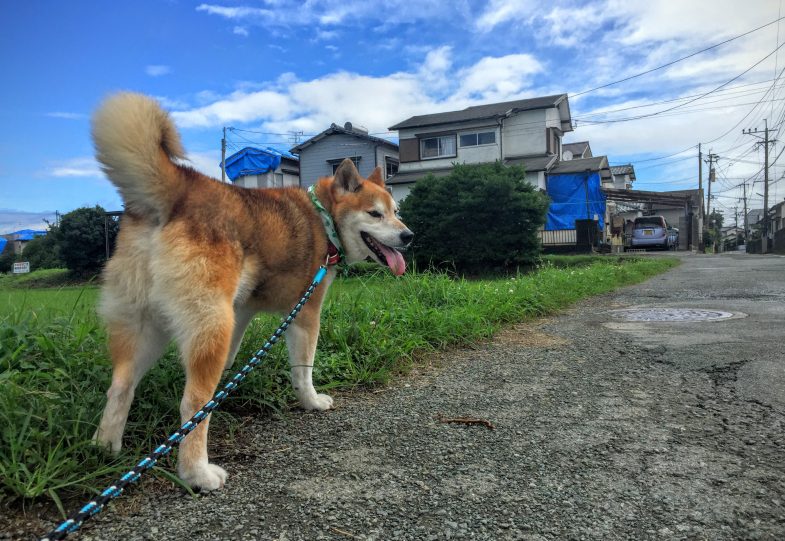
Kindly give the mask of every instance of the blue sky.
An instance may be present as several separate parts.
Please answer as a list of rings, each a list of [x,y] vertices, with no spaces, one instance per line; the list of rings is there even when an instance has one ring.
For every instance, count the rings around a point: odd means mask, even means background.
[[[0,90],[0,233],[43,224],[41,219],[88,204],[119,210],[122,201],[93,161],[88,117],[103,97],[115,90],[128,89],[154,95],[173,113],[194,166],[208,174],[219,175],[221,127],[230,126],[251,131],[230,133],[230,152],[252,142],[289,148],[292,130],[309,135],[348,120],[389,138],[387,127],[414,114],[458,109],[476,104],[564,92],[571,94],[654,67],[776,19],[781,11],[781,0],[668,1],[561,0],[545,4],[528,0],[479,2],[407,1],[374,2],[352,0],[313,2],[263,0],[198,2],[145,0],[132,2],[17,2],[6,6],[0,28],[0,64],[5,80]],[[785,48],[724,89],[671,113],[634,121],[599,124],[588,123],[656,111],[683,101],[601,114],[606,111],[701,94],[740,74],[785,41],[785,26],[773,26],[653,74],[571,99],[572,112],[579,126],[565,140],[589,140],[595,155],[606,154],[612,163],[636,162],[637,188],[667,190],[694,186],[697,166],[692,149],[666,160],[640,161],[673,153],[716,138],[753,110],[742,125],[708,146],[723,157],[719,164],[718,205],[729,208],[736,204],[738,180],[758,171],[763,155],[740,129],[776,123],[783,111],[784,90],[778,81],[763,104],[753,109],[785,62]],[[772,186],[772,201],[780,201],[785,194],[785,181]]]

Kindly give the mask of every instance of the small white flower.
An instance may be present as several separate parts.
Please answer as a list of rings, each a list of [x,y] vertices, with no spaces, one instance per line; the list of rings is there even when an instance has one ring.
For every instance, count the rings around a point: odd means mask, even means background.
[[[376,325],[376,321],[373,321],[373,319],[370,323],[371,326],[375,326]]]

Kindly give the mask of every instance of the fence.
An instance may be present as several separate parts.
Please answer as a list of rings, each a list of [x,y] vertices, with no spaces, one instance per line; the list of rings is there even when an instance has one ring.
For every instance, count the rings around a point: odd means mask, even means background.
[[[785,229],[781,229],[775,232],[774,235],[773,249],[771,250],[775,253],[785,255]]]
[[[538,232],[540,240],[543,246],[568,245],[574,246],[577,242],[576,229],[564,229],[562,230],[554,230],[548,231],[542,230]]]
[[[593,220],[575,220],[575,229],[545,230],[538,231],[538,235],[544,251],[552,253],[565,252],[591,252],[593,247],[597,245],[599,238],[599,232],[597,222]]]

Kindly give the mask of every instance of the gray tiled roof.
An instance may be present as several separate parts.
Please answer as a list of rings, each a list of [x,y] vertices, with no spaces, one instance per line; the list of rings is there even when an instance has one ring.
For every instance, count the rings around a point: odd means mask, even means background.
[[[567,93],[549,96],[469,107],[462,110],[415,116],[405,120],[389,128],[391,130],[440,124],[497,117],[503,115],[511,110],[516,111],[532,110],[553,107],[558,105],[567,98]]]
[[[505,165],[520,165],[524,166],[527,172],[544,171],[548,170],[557,160],[557,156],[553,155],[536,155],[534,156],[526,156],[511,158],[505,160]]]
[[[312,145],[330,135],[335,134],[343,134],[352,136],[371,141],[377,144],[388,146],[398,151],[398,145],[385,139],[369,135],[363,132],[354,130],[348,130],[333,123],[329,128],[307,140],[290,149],[290,152],[299,154],[305,148]]]
[[[608,161],[606,156],[599,156],[597,157],[560,161],[557,165],[550,170],[549,174],[553,175],[558,174],[568,174],[589,171],[599,171],[608,169]]]
[[[437,177],[447,176],[453,170],[452,166],[448,168],[434,169],[426,169],[415,171],[400,172],[389,178],[385,181],[387,185],[405,184],[412,183],[424,177],[430,173]]]
[[[588,141],[565,143],[562,146],[563,151],[568,150],[575,156],[582,156],[585,151],[590,146]]]
[[[624,164],[626,165],[611,166],[610,169],[612,175],[622,175],[627,174],[631,176],[631,180],[635,180],[635,174],[634,167],[630,164]]]

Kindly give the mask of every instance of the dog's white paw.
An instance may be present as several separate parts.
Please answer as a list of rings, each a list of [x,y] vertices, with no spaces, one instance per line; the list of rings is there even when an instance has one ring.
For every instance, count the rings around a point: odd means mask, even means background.
[[[203,491],[211,491],[221,489],[224,485],[228,475],[224,469],[216,465],[208,463],[203,463],[187,471],[180,471],[178,476],[193,489],[200,489]]]
[[[307,410],[313,410],[322,411],[330,409],[333,407],[333,399],[329,395],[323,394],[316,394],[300,399],[300,403],[303,408]]]
[[[92,438],[92,443],[97,446],[102,447],[116,455],[120,452],[122,445],[122,437],[111,438],[113,439],[107,438],[98,428]]]

